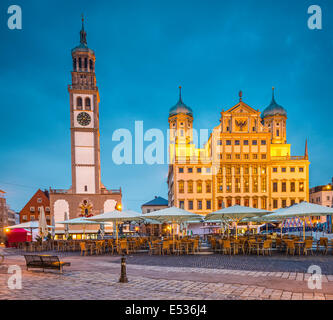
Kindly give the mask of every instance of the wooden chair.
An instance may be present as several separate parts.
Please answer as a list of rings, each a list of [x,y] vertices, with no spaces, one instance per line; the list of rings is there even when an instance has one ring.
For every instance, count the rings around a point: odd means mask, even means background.
[[[295,255],[295,248],[296,250],[294,240],[287,240],[286,243],[287,247],[286,248],[286,253],[287,255],[293,253],[291,254]]]
[[[249,241],[248,239],[247,248],[247,254],[256,253],[257,250],[257,246],[254,239],[250,239]]]
[[[309,250],[313,256],[313,240],[305,240],[305,242],[303,252],[306,256],[308,252]]]
[[[149,255],[151,255],[155,254],[159,252],[159,248],[157,244],[155,243],[154,245],[152,242],[148,242],[149,248]]]
[[[95,248],[93,249],[95,249],[95,253],[96,255],[100,254],[100,256],[103,252],[103,241],[97,241],[96,244]]]
[[[176,240],[173,247],[173,253],[177,255],[179,255],[183,253],[183,249],[181,243],[181,241],[180,240]],[[169,246],[170,248],[170,243]],[[164,242],[163,243],[164,245]]]
[[[161,251],[161,252],[163,256],[166,251],[166,254],[170,254],[170,248],[169,241],[163,241]]]
[[[80,255],[83,255],[84,252],[85,257],[88,253],[88,250],[86,244],[86,242],[80,242],[80,251],[81,249]]]
[[[320,246],[322,249],[322,253],[326,255],[328,251],[328,238],[324,237],[321,237],[318,243],[317,244],[317,253],[321,251]]]
[[[230,240],[223,240],[223,254],[225,254],[229,253],[231,256],[232,247],[231,249],[231,244]]]
[[[265,240],[263,244],[263,247],[259,249],[262,253],[264,256],[265,254],[266,251],[267,253],[267,254],[271,255],[271,253],[272,241],[270,240]]]
[[[118,252],[119,254],[123,254],[125,251],[127,255],[129,252],[128,248],[128,244],[126,240],[120,240],[119,243],[118,248]]]

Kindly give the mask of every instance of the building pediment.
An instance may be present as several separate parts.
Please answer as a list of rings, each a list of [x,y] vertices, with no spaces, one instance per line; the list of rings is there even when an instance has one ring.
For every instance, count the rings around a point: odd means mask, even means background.
[[[244,114],[248,115],[249,114],[253,114],[257,115],[260,112],[251,107],[242,101],[238,103],[231,108],[224,112],[223,112],[225,115],[229,113],[231,115],[240,115]]]

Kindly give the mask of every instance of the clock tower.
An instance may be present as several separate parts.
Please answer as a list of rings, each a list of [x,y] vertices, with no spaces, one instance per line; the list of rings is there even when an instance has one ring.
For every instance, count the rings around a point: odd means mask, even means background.
[[[74,193],[81,194],[99,194],[101,187],[100,160],[99,121],[99,103],[100,101],[98,89],[96,85],[95,66],[95,55],[94,51],[88,48],[84,26],[84,21],[82,17],[82,28],[80,32],[80,44],[72,50],[72,59],[73,63],[72,78],[72,83],[68,89],[70,96],[71,145],[71,150],[72,188]]]
[[[90,217],[105,212],[109,212],[121,207],[122,195],[121,189],[107,189],[101,182],[100,149],[99,110],[99,106],[100,98],[98,89],[96,85],[95,64],[95,53],[87,46],[87,36],[84,26],[84,21],[82,18],[82,27],[80,33],[80,44],[71,51],[72,60],[71,83],[68,87],[70,102],[70,124],[71,146],[71,180],[72,184],[69,189],[56,189],[50,188],[50,200],[51,214],[54,216],[57,230],[63,231],[63,226],[57,225],[57,221],[63,221],[66,216],[70,219],[81,217]],[[75,232],[80,233],[79,227],[72,226]],[[91,232],[97,226],[91,226]],[[104,230],[107,232],[109,227]]]

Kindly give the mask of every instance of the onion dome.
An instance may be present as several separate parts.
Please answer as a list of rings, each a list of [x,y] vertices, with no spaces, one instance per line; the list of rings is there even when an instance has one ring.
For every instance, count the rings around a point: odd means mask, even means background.
[[[169,114],[170,117],[179,114],[183,114],[193,116],[193,112],[191,108],[185,105],[183,101],[182,100],[181,91],[181,87],[179,87],[180,91],[179,100],[177,104],[173,107],[170,109]]]
[[[287,116],[287,111],[281,106],[276,103],[274,95],[274,86],[272,89],[272,101],[268,107],[264,110],[261,116],[263,118],[267,117],[272,116],[278,115]]]

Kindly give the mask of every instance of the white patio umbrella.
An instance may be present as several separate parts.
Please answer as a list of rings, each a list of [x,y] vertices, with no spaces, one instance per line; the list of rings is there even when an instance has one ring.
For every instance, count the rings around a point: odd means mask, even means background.
[[[311,216],[323,216],[332,215],[333,213],[333,208],[323,206],[311,203],[306,202],[302,202],[286,208],[285,208],[281,211],[277,211],[271,214],[272,217],[278,217],[278,216],[282,217],[286,219],[290,218],[297,217],[301,218],[303,221],[303,241],[305,241],[305,218]]]
[[[121,222],[144,221],[144,216],[141,214],[134,211],[128,210],[123,211],[114,210],[114,211],[105,213],[88,218],[86,219],[90,221],[103,222],[111,222],[115,223],[116,233],[116,238],[118,244],[118,223]]]
[[[39,221],[28,221],[30,222],[23,223],[16,225],[6,227],[6,229],[29,229],[31,233],[31,242],[32,240],[32,230],[40,228],[39,227]],[[54,228],[51,226],[47,225],[47,228]]]
[[[252,217],[265,215],[271,211],[254,208],[243,206],[235,205],[235,206],[224,208],[214,212],[207,215],[206,218],[207,221],[212,220],[220,219],[221,220],[225,219],[229,219],[236,223],[236,240],[237,238],[237,226],[239,222],[245,218],[249,218]]]
[[[69,233],[69,228],[67,224],[65,224],[65,231],[64,229],[66,238],[67,240]],[[64,214],[64,220],[67,221],[68,221],[69,217],[68,219],[68,215],[66,211]]]
[[[143,215],[147,218],[157,220],[163,222],[170,223],[173,225],[182,223],[193,220],[197,221],[199,220],[203,220],[204,216],[186,211],[186,210],[175,207],[170,207],[163,209],[159,210]],[[174,245],[174,232],[173,233],[173,247]],[[172,231],[175,231],[173,229],[172,227]]]
[[[63,224],[68,228],[69,225],[82,225],[83,227],[83,233],[85,233],[85,226],[88,225],[95,225],[108,224],[108,223],[92,221],[87,220],[87,218],[79,217],[80,218],[76,218],[59,222],[56,223],[59,224]],[[67,232],[69,231],[68,229]]]
[[[52,239],[54,239],[55,235],[55,219],[53,214],[52,216],[52,230],[51,231]]]
[[[48,235],[48,231],[46,219],[44,209],[41,205],[40,209],[39,218],[39,234],[42,239],[46,236]]]

